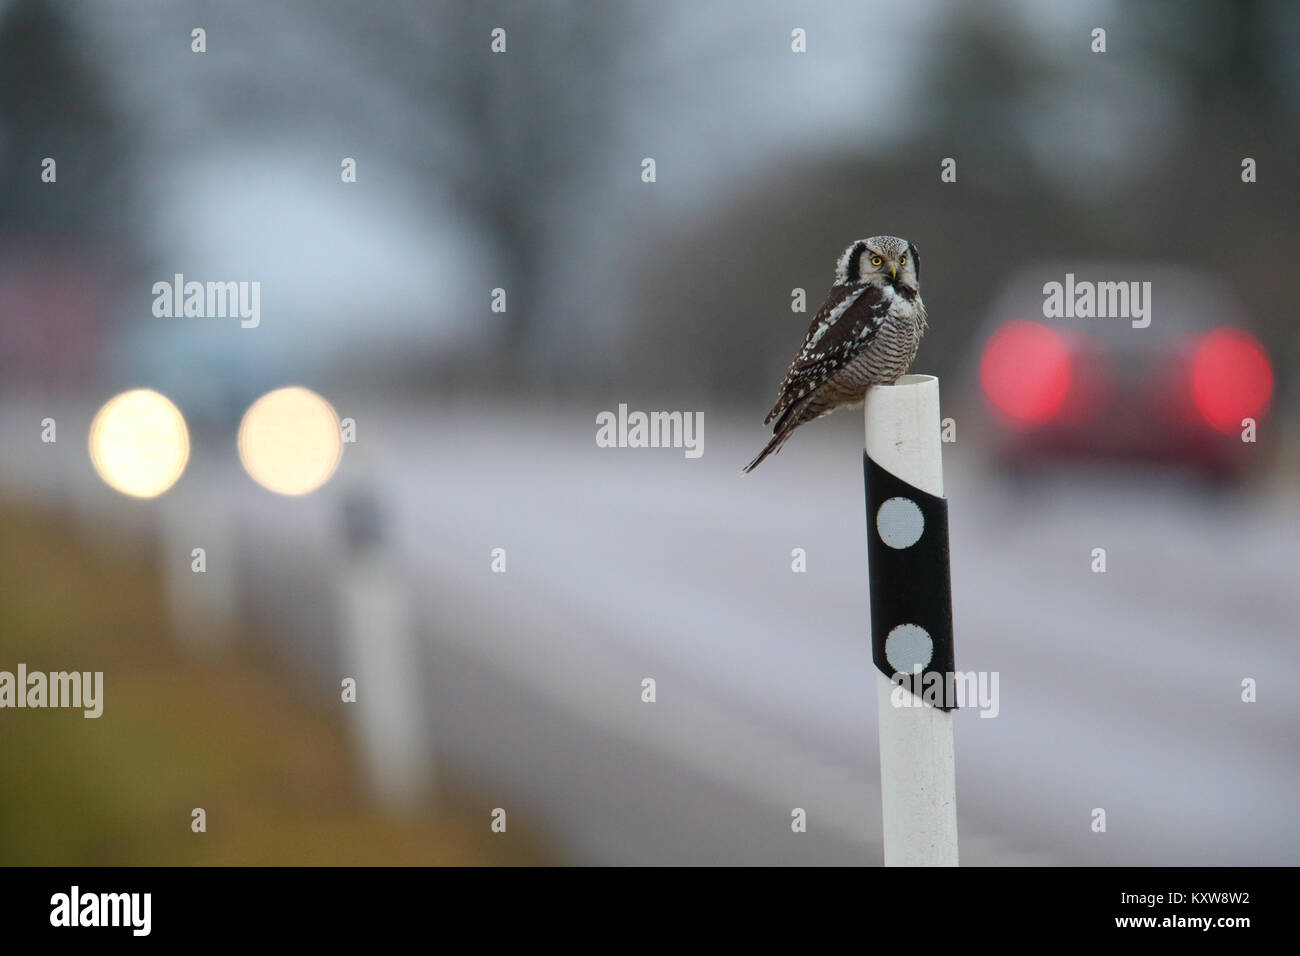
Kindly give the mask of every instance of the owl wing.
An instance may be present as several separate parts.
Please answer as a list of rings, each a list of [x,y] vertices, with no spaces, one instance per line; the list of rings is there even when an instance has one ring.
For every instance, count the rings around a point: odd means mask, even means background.
[[[764,421],[765,425],[781,416],[847,364],[875,335],[888,314],[890,305],[881,286],[870,283],[834,286],[812,321],[800,350],[792,361],[781,387],[778,399]]]

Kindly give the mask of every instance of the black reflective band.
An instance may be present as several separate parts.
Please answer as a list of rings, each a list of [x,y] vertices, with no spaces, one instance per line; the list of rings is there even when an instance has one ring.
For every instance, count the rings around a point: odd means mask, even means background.
[[[873,660],[880,672],[893,679],[896,673],[886,654],[886,640],[901,625],[913,625],[928,634],[933,645],[930,659],[920,675],[939,674],[943,683],[915,686],[915,677],[910,673],[896,681],[923,699],[934,701],[922,687],[944,687],[945,695],[936,705],[945,711],[953,709],[950,693],[954,662],[947,501],[908,484],[879,465],[864,452],[870,604]],[[893,498],[907,499],[919,508],[923,521],[920,538],[906,547],[892,547],[880,537],[877,518],[882,504]]]

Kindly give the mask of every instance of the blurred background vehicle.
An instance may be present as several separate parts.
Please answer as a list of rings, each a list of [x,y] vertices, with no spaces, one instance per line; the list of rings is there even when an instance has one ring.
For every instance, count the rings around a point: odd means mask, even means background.
[[[1215,276],[1146,263],[1037,263],[1014,276],[995,297],[978,350],[978,387],[991,418],[1001,467],[1018,468],[1041,462],[1132,461],[1174,465],[1219,478],[1241,476],[1268,463],[1251,443],[1267,423],[1275,384],[1272,364],[1262,342],[1248,328],[1246,311],[1227,283]],[[1075,288],[1090,297],[1100,287],[1115,301],[1087,307],[1088,315],[1074,315]],[[1128,295],[1135,291],[1152,299],[1140,306],[1147,314],[1133,317]],[[1132,276],[1118,294],[1100,285]],[[1071,300],[1067,315],[1044,315],[1058,310],[1061,295]],[[1095,314],[1117,305],[1123,305],[1122,315]]]

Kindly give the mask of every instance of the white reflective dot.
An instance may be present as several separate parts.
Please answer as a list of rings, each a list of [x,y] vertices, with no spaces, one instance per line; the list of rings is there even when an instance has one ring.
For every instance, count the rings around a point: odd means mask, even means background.
[[[934,644],[932,638],[925,629],[911,623],[895,626],[886,637],[885,650],[887,661],[895,671],[911,675],[918,664],[923,670],[929,663],[932,657]]]
[[[920,538],[924,529],[924,516],[919,506],[909,498],[901,497],[893,497],[883,502],[878,509],[876,523],[878,534],[885,544],[896,549],[905,549],[915,544]]]

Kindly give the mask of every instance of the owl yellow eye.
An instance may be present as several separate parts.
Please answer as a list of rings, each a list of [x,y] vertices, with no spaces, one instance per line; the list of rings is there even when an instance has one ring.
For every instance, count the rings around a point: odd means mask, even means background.
[[[873,266],[881,266],[883,259],[879,256],[873,256],[870,261]]]
[[[907,259],[906,255],[902,255],[899,260],[899,264],[902,265],[906,264]]]

